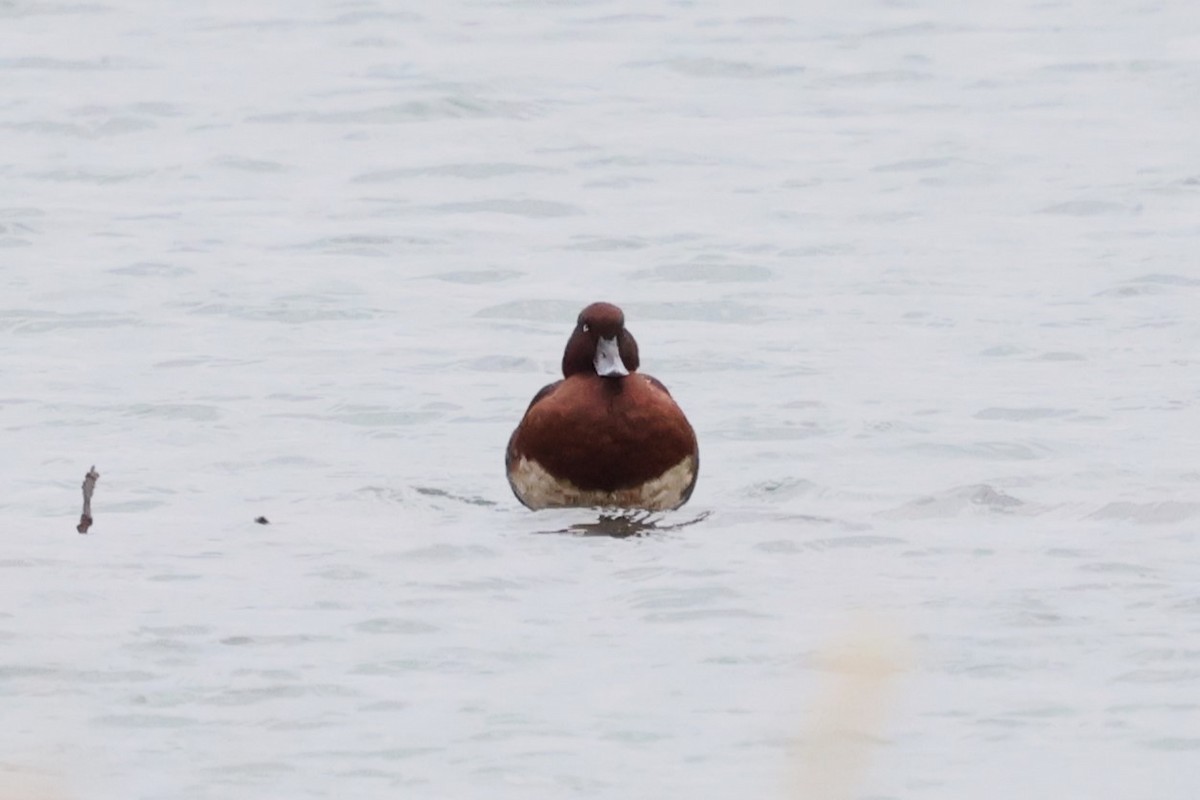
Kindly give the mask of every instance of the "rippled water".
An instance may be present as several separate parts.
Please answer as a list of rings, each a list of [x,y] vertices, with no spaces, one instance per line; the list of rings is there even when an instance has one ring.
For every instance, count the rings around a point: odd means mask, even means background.
[[[0,795],[79,798],[373,797],[1188,798],[1200,792],[1200,356],[1199,26],[1190,3],[837,3],[627,1],[424,3],[85,3],[0,0],[0,443],[0,654]],[[508,493],[502,445],[534,391],[553,378],[574,314],[597,298],[623,304],[646,369],[669,385],[699,432],[704,465],[693,502],[637,538],[537,534],[628,532],[590,512],[527,513]],[[80,480],[93,462],[101,472],[91,536],[76,535]],[[831,655],[848,640],[883,663],[873,672]]]

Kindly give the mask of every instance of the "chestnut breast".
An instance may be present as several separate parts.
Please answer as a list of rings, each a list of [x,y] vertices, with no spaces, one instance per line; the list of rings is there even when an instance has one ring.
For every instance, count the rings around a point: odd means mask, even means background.
[[[553,477],[569,481],[580,489],[609,492],[636,487],[656,478],[698,451],[694,430],[667,391],[653,378],[635,373],[619,380],[580,373],[555,384],[544,396],[532,404],[510,443],[510,457],[523,456],[536,462]]]

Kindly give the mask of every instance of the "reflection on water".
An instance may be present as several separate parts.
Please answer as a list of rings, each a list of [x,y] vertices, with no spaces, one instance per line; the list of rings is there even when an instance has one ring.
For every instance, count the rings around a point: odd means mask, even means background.
[[[617,539],[644,536],[657,533],[682,530],[704,521],[711,515],[711,511],[705,511],[687,520],[680,522],[667,522],[669,518],[659,512],[610,510],[600,512],[598,518],[593,522],[576,522],[564,528],[547,531],[539,531],[539,533],[561,533],[585,536],[605,536]]]

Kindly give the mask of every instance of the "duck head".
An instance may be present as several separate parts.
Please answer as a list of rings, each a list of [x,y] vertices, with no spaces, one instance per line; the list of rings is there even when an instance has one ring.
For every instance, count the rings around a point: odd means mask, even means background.
[[[624,327],[624,314],[620,308],[610,303],[598,302],[586,307],[580,312],[575,329],[568,341],[563,357],[562,366],[564,377],[590,373],[606,378],[622,378],[637,370],[639,363],[638,348],[635,339]]]

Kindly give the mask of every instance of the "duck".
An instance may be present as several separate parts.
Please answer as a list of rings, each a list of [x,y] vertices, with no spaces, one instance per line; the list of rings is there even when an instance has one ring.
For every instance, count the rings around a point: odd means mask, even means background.
[[[538,390],[508,442],[505,461],[508,481],[517,499],[529,509],[593,507],[662,511],[678,508],[690,499],[698,479],[699,453],[695,431],[663,382],[640,372],[638,343],[626,328],[623,310],[608,302],[594,302],[580,312],[561,359],[563,378]]]

